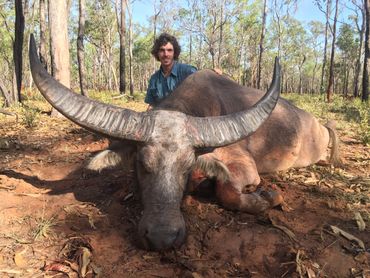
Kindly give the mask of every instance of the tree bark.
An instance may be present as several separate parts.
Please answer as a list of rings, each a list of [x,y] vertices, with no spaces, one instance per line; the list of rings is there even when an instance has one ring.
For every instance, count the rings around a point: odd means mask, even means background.
[[[329,81],[326,94],[327,94],[327,102],[330,103],[332,99],[333,90],[334,80],[334,62],[335,52],[336,32],[336,27],[338,12],[338,0],[336,0],[335,13],[334,18],[332,35],[333,35],[331,51],[330,63],[329,72]]]
[[[259,54],[257,66],[258,67],[257,72],[257,88],[260,89],[261,78],[262,66],[262,59],[264,48],[263,43],[264,45],[265,30],[267,11],[267,0],[264,0],[263,9],[262,20],[262,24],[260,40],[259,45]]]
[[[329,28],[329,21],[331,4],[331,0],[327,0],[326,13],[325,11],[326,21],[325,32],[324,49],[322,67],[321,77],[320,86],[320,92],[323,93],[324,93],[324,82],[325,74],[327,59],[327,47]]]
[[[0,78],[0,92],[3,96],[5,100],[5,107],[9,107],[12,102],[12,97],[10,93],[5,86],[2,80]]]
[[[360,36],[358,53],[356,61],[355,71],[354,78],[354,94],[353,92],[354,97],[358,97],[359,95],[359,79],[361,71],[361,62],[363,46],[364,35],[366,26],[366,17],[364,4],[365,0],[361,0],[360,2],[363,3],[358,5],[358,7],[361,13],[362,18],[362,22],[361,27],[359,25],[356,19],[356,23],[357,31],[359,32]]]
[[[67,2],[60,0],[50,0],[48,4],[49,12],[50,43],[51,61],[52,73],[56,80],[57,80],[65,86],[69,88],[70,86],[70,63],[68,33],[67,23],[68,21],[68,17]],[[52,109],[52,116],[60,116],[60,114],[54,109]]]
[[[299,94],[302,94],[303,92],[303,87],[302,82],[303,84],[303,78],[302,69],[304,64],[306,60],[306,56],[304,54],[303,57],[302,61],[299,66],[299,85],[298,90]]]
[[[134,86],[133,67],[133,28],[132,11],[131,6],[129,0],[126,0],[129,2],[127,2],[129,17],[129,79],[130,83],[129,87],[130,91],[130,95],[133,96],[134,92]]]
[[[46,43],[46,25],[45,18],[46,20],[45,4],[45,0],[40,0],[39,2],[39,6],[40,34],[40,47],[39,51],[40,55],[40,60],[43,65],[44,65],[45,69],[47,69],[47,61],[46,56],[47,58]]]
[[[119,90],[121,94],[125,94],[126,86],[126,73],[125,69],[126,65],[125,59],[126,45],[126,0],[121,0],[121,11],[120,16],[121,14],[120,26],[120,30],[119,35],[120,33],[120,62],[119,66],[120,76]]]
[[[219,41],[218,57],[217,66],[219,68],[221,68],[222,49],[223,45],[223,34],[224,16],[224,8],[225,2],[223,1],[221,1],[220,14],[220,24]]]
[[[16,91],[13,92],[14,96],[13,97],[15,102],[21,102],[21,98],[22,76],[22,67],[23,59],[22,59],[24,32],[24,20],[23,7],[22,0],[15,0],[15,36],[13,48],[13,56],[15,71]]]
[[[363,78],[362,97],[362,101],[368,101],[369,95],[369,84],[370,64],[370,38],[369,40],[370,32],[370,0],[365,0],[365,8],[366,22],[365,43],[364,67],[363,72]]]
[[[84,50],[84,44],[85,22],[85,0],[79,0],[79,25],[78,29],[77,48],[77,54],[78,62],[79,76],[80,90],[82,95],[87,96],[89,95],[85,89],[86,88],[85,79],[86,73],[85,75]]]

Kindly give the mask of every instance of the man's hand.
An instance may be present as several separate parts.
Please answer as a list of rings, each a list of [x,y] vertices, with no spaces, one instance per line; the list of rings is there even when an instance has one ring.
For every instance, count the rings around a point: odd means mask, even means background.
[[[147,111],[149,111],[153,109],[153,106],[149,104],[146,110]]]
[[[223,73],[221,69],[219,68],[214,68],[213,71],[219,75],[222,75]]]

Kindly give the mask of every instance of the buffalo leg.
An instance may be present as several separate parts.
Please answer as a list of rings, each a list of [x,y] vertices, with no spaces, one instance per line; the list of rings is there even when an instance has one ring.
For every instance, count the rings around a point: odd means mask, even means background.
[[[244,151],[242,157],[239,150],[239,156],[235,155],[230,155],[230,148],[226,151],[221,148],[211,153],[205,154],[198,158],[198,168],[193,170],[190,180],[189,185],[192,189],[196,188],[207,179],[212,179],[216,180],[216,195],[221,204],[228,209],[233,209],[255,214],[266,210],[282,203],[282,196],[275,189],[264,189],[258,188],[260,180],[254,160],[248,153]],[[237,151],[235,148],[231,151]]]

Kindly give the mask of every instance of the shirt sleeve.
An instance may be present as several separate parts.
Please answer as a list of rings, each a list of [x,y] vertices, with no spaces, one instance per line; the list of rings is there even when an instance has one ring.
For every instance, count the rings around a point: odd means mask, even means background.
[[[155,91],[154,80],[154,75],[152,75],[149,82],[147,91],[144,102],[148,104],[153,104],[155,101],[153,94],[154,89]]]
[[[188,65],[188,75],[189,75],[196,72],[197,70],[197,68],[191,65]]]

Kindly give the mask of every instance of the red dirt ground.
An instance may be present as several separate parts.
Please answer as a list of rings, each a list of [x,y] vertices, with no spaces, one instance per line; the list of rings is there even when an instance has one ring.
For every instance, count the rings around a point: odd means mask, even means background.
[[[211,198],[186,196],[182,207],[186,220],[188,235],[186,242],[180,249],[161,253],[149,252],[139,249],[136,236],[136,227],[141,214],[140,200],[135,189],[135,175],[131,169],[104,171],[100,173],[90,173],[82,167],[92,154],[106,147],[107,141],[83,130],[66,121],[42,116],[37,128],[26,129],[10,117],[0,121],[0,277],[77,277],[84,263],[76,253],[76,249],[83,247],[92,252],[91,262],[87,261],[87,277],[318,277],[370,277],[369,188],[370,158],[369,149],[353,138],[341,135],[344,169],[334,169],[327,165],[317,165],[302,169],[294,169],[281,173],[263,176],[263,183],[275,184],[283,191],[286,204],[259,216],[225,210]],[[331,225],[339,228],[363,241],[366,252],[356,242],[334,233]],[[366,223],[366,230],[360,231],[354,219],[354,212],[359,212]],[[60,272],[47,270],[55,268]]]

